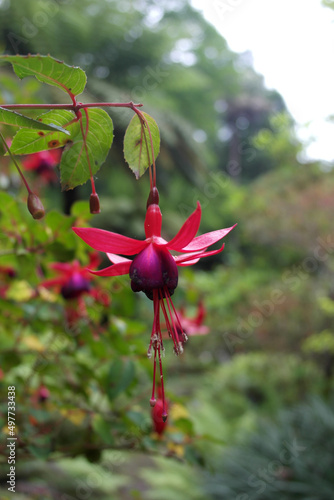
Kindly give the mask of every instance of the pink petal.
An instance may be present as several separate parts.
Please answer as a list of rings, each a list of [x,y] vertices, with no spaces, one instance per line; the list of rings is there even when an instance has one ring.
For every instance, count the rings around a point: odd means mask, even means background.
[[[91,252],[89,255],[89,267],[96,268],[98,267],[101,262],[101,258],[99,253],[97,252]]]
[[[124,262],[117,264],[115,264],[99,271],[96,271],[90,270],[91,273],[98,276],[118,276],[128,274],[130,269],[131,261],[129,260],[128,262]]]
[[[199,262],[200,258],[195,258],[197,259],[190,260],[185,262],[177,263],[177,266],[182,267],[190,266],[195,264]]]
[[[56,263],[51,263],[49,267],[54,270],[64,273],[68,273],[72,272],[73,268],[72,264],[67,263],[63,263],[55,262]]]
[[[208,257],[219,253],[223,251],[225,245],[224,243],[220,249],[214,250],[206,252],[191,253],[185,254],[175,257],[174,258],[178,266],[187,266],[195,264],[200,260],[200,258]]]
[[[63,277],[55,278],[43,281],[38,285],[41,286],[45,288],[51,288],[58,285],[62,285],[66,282],[68,278],[65,276]]]
[[[206,325],[198,326],[193,325],[191,326],[184,326],[184,323],[183,325],[184,327],[188,336],[203,335],[207,335],[210,331],[209,327],[205,326]]]
[[[189,217],[185,222],[174,238],[167,243],[167,248],[171,249],[175,251],[180,251],[193,240],[199,228],[201,217],[201,207],[199,202],[197,202],[197,208]]]
[[[107,255],[109,259],[112,263],[116,264],[124,262],[132,262],[131,260],[120,256],[115,254],[109,253],[107,253]]]
[[[220,240],[228,234],[237,224],[234,225],[234,226],[227,228],[210,232],[200,236],[194,238],[192,242],[178,251],[186,252],[190,252],[203,250],[207,248]]]
[[[92,228],[75,228],[73,230],[80,238],[93,248],[100,251],[108,253],[114,253],[128,255],[133,255],[140,252],[142,250],[147,246],[147,242],[137,240],[115,233],[100,229]]]

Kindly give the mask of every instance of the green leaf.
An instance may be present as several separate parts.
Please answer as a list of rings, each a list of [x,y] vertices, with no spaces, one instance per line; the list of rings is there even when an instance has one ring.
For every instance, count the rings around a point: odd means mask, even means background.
[[[11,62],[16,75],[21,79],[27,76],[34,76],[40,81],[57,87],[70,94],[77,95],[82,93],[86,84],[86,75],[84,71],[78,67],[70,66],[50,56],[35,55],[19,56],[21,55],[11,56],[6,55],[4,56],[0,56],[0,62]]]
[[[141,177],[152,163],[152,156],[150,136],[146,125],[142,124],[137,114],[132,119],[126,131],[124,139],[124,157],[137,179]],[[160,138],[159,129],[154,119],[146,113],[142,113],[146,119],[151,133],[155,160],[160,152]]]
[[[32,129],[55,131],[59,134],[61,132],[67,134],[69,133],[61,127],[52,122],[42,123],[38,121],[20,114],[14,111],[8,110],[0,107],[0,123],[1,123],[18,127],[22,127]]]
[[[93,419],[92,426],[94,430],[102,440],[103,441],[105,445],[113,445],[115,441],[111,431],[112,431],[112,422],[107,421],[100,415],[95,415]]]
[[[71,143],[68,144],[63,152],[60,165],[62,190],[72,189],[77,186],[85,183],[90,177],[90,170],[80,126],[76,123],[71,134]],[[112,143],[113,137],[113,126],[112,121],[108,114],[102,109],[88,109],[89,128],[86,141],[92,174],[96,174],[106,158]],[[83,112],[83,130],[86,131],[86,116]]]
[[[194,434],[194,426],[192,422],[192,421],[187,418],[182,417],[182,418],[177,419],[175,422],[175,426],[180,430],[186,434],[189,435],[193,436]]]
[[[109,371],[107,379],[107,394],[110,400],[112,400],[118,396],[119,394],[127,389],[133,380],[135,376],[135,368],[134,364],[130,359],[126,364],[120,359],[116,359],[111,365]]]
[[[63,127],[73,120],[74,116],[72,112],[65,110],[53,110],[38,116],[37,121],[39,130],[28,130],[22,129],[18,131],[13,139],[11,146],[11,150],[13,154],[28,154],[50,149],[58,148],[63,146],[71,140],[70,136],[74,133],[75,135],[79,130],[79,124],[75,123],[68,126],[68,130],[64,130]],[[59,132],[53,130],[47,133],[43,132],[41,125],[47,126],[51,123],[55,124],[59,129],[64,131],[67,135],[66,136]]]
[[[92,213],[91,215],[89,208],[89,204],[85,201],[81,200],[76,202],[71,206],[71,215],[75,217],[75,218],[79,217],[87,221],[91,219],[92,217]]]
[[[70,217],[60,213],[54,210],[47,212],[45,219],[45,224],[54,234],[57,237],[65,235],[69,231],[72,226],[74,221],[74,217]]]

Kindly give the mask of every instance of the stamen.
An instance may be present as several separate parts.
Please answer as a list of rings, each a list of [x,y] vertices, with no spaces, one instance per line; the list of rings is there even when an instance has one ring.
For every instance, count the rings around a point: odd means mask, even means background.
[[[177,349],[177,337],[175,337],[175,333],[173,336],[174,331],[169,319],[166,308],[164,302],[162,292],[162,290],[159,290],[160,294],[160,303],[163,313],[165,319],[166,325],[168,332],[172,339],[174,344],[174,349]]]
[[[155,346],[154,348],[154,360],[153,377],[152,396],[150,400],[150,403],[151,407],[154,407],[156,403],[155,393],[156,375],[156,354],[157,350]]]
[[[161,355],[160,346],[158,346],[158,354],[159,362],[160,376],[161,388],[163,407],[162,416],[162,420],[165,422],[167,419],[168,413],[167,415],[165,400],[164,386],[163,375],[162,366]]]
[[[177,326],[175,325],[174,318],[171,308],[170,303],[171,303],[175,312],[176,312],[169,294],[167,287],[165,285],[164,289],[167,305],[168,306],[169,314],[172,324],[172,332],[175,336],[174,349],[176,349],[177,353],[180,353],[180,350],[178,344],[177,346],[178,340]],[[182,331],[182,328],[180,324],[180,331]],[[181,354],[183,350],[184,349],[182,349]]]
[[[170,302],[172,306],[175,317],[176,318],[177,326],[178,327],[180,332],[182,332],[182,335],[185,343],[188,339],[188,337],[184,331],[179,318],[178,315],[178,314],[172,301],[171,299]]]

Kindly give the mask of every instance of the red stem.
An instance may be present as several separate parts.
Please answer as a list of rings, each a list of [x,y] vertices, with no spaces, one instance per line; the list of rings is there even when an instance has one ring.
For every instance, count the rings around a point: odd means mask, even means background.
[[[87,144],[86,140],[89,129],[89,116],[86,108],[83,108],[86,116],[86,129],[84,132],[82,120],[82,114],[79,119],[81,131],[83,139],[84,146],[88,164],[90,174],[90,178],[92,187],[92,193],[95,194],[96,192],[95,185],[93,177],[92,169],[91,168],[91,164],[88,151]]]
[[[18,172],[21,177],[24,184],[27,190],[28,194],[30,194],[33,192],[32,191],[29,186],[28,183],[25,178],[13,155],[8,146],[4,137],[0,131],[0,136],[3,143],[15,166]]]
[[[6,109],[65,109],[74,111],[86,108],[101,107],[123,107],[133,109],[134,111],[139,107],[143,106],[143,104],[134,104],[133,102],[125,103],[107,103],[102,102],[98,103],[88,103],[66,104],[3,104],[5,105],[0,104],[0,107]]]
[[[155,345],[154,348],[154,359],[153,376],[153,382],[152,391],[151,402],[153,403],[155,400],[155,394],[156,376],[156,358],[157,350]]]

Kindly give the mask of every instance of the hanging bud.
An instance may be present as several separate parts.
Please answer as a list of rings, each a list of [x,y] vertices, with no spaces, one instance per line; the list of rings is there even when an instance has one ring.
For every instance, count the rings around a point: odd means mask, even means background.
[[[93,214],[98,214],[101,212],[99,198],[97,193],[91,193],[90,198],[90,213]]]
[[[155,187],[153,187],[150,191],[146,206],[148,209],[149,205],[155,204],[159,205],[159,193],[157,188]]]
[[[27,205],[29,211],[33,217],[35,219],[39,219],[43,218],[45,214],[45,210],[43,205],[39,197],[35,194],[31,192],[28,194]]]
[[[167,413],[162,400],[158,399],[155,405],[152,409],[151,411],[152,421],[155,432],[161,436],[163,433],[167,425]],[[165,404],[167,408],[167,401]]]

